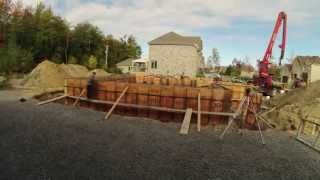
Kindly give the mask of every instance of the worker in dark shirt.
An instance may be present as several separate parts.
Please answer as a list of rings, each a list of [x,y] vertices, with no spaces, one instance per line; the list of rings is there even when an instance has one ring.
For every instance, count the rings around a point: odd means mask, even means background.
[[[92,73],[89,78],[87,84],[87,97],[88,99],[92,99],[93,98],[94,92],[95,80],[96,72],[92,72]]]

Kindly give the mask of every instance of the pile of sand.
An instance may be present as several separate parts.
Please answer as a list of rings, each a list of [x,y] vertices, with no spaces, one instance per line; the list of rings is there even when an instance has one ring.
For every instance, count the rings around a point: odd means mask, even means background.
[[[268,115],[268,119],[272,120],[274,124],[276,124],[278,128],[284,130],[293,129],[297,128],[300,122],[301,118],[310,117],[320,119],[320,81],[312,83],[310,87],[306,88],[295,89],[283,95],[273,98],[270,102],[270,106],[278,108],[273,112]]]
[[[76,77],[74,78],[83,77],[87,77],[88,71],[86,67],[78,65],[69,64],[67,65],[63,64],[59,65],[47,60],[46,60],[41,63],[23,80],[21,84],[25,87],[28,88],[34,88],[38,90],[46,91],[61,89],[63,89],[64,83],[65,78],[69,78]]]

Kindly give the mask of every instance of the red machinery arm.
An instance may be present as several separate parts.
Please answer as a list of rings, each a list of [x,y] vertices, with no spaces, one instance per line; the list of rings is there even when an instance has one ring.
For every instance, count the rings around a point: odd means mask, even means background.
[[[272,78],[269,73],[269,69],[270,59],[272,55],[272,53],[273,47],[280,29],[282,24],[283,26],[283,32],[282,43],[279,47],[281,48],[280,62],[279,63],[281,66],[281,62],[284,57],[285,50],[286,44],[287,24],[287,14],[284,12],[280,12],[277,19],[274,29],[267,48],[264,56],[262,61],[260,61],[259,69],[260,79],[259,84],[266,87],[271,87],[272,85]]]
[[[273,33],[270,39],[269,44],[266,51],[262,62],[267,63],[269,63],[271,58],[272,54],[273,47],[278,34],[281,26],[283,23],[283,32],[282,43],[279,47],[281,48],[280,65],[281,63],[281,61],[284,57],[285,50],[286,44],[287,23],[287,16],[285,12],[280,12],[277,19],[274,29]]]

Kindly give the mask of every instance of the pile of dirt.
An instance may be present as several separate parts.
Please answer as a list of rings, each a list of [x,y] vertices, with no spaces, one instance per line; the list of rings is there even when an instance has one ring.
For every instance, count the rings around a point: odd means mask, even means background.
[[[41,63],[22,81],[21,85],[22,85],[27,88],[32,88],[38,91],[48,92],[51,91],[55,91],[59,89],[63,89],[64,83],[65,78],[69,78],[76,77],[74,78],[83,77],[87,77],[88,71],[86,67],[78,65],[68,64],[69,65],[61,64],[56,64],[48,60],[46,60]]]
[[[86,77],[87,73],[88,73],[88,69],[84,66],[73,64],[62,64],[58,66],[64,71],[67,76],[72,77]]]
[[[96,73],[96,77],[101,78],[102,78],[106,77],[110,74],[108,73],[103,69],[95,69],[91,71],[88,73],[88,76],[92,74],[92,72],[95,72]]]
[[[277,107],[277,109],[273,112],[268,115],[268,119],[272,120],[274,124],[276,124],[279,129],[288,130],[288,129],[295,130],[298,126],[300,122],[301,118],[311,117],[320,119],[320,90],[319,85],[320,87],[320,80],[311,84],[310,87],[306,88],[295,89],[283,95],[273,98],[268,104],[273,107]]]

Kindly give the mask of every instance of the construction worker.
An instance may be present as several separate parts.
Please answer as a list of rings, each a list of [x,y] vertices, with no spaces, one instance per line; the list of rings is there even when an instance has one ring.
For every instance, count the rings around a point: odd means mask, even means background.
[[[96,72],[91,72],[93,73],[89,76],[87,84],[87,97],[88,99],[92,99],[94,95],[94,89],[95,83],[96,79],[95,81]]]

